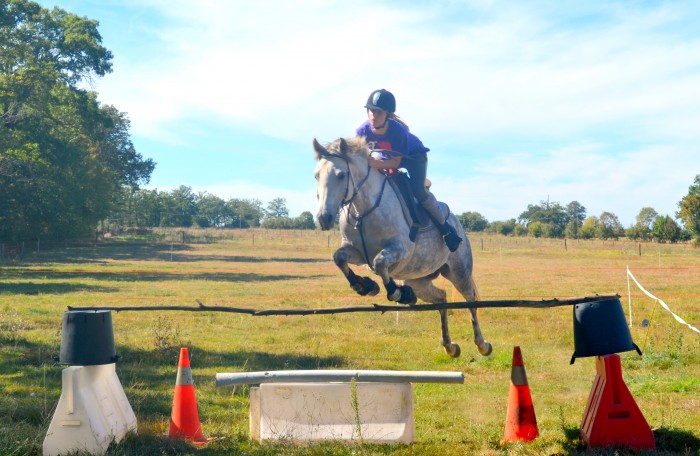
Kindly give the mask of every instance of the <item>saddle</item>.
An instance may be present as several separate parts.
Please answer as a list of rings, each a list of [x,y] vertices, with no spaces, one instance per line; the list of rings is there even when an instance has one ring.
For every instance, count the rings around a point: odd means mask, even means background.
[[[396,194],[401,204],[405,220],[410,227],[409,239],[414,242],[418,232],[426,231],[432,228],[432,225],[439,227],[442,223],[432,217],[414,196],[410,185],[408,173],[397,170],[392,173],[387,173],[388,182]],[[444,202],[438,202],[444,220],[450,215],[450,209]]]

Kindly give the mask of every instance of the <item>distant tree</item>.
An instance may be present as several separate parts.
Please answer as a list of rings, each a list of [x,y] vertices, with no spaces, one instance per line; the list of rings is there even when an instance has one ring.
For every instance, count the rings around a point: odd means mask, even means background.
[[[654,240],[658,242],[677,242],[680,238],[681,234],[681,230],[679,226],[670,216],[666,215],[667,216],[658,216],[654,222],[651,234]]]
[[[597,236],[603,239],[617,239],[624,236],[624,228],[615,214],[610,212],[603,212],[599,218],[600,224],[600,230]]]
[[[548,223],[542,225],[542,236],[548,238],[560,238],[564,236],[564,229],[560,226],[556,224]]]
[[[266,216],[262,222],[261,226],[266,229],[281,229],[279,230],[287,229],[295,229],[295,222],[293,218],[287,217],[276,217],[272,218]]]
[[[564,236],[571,238],[579,238],[579,231],[582,224],[586,217],[586,208],[576,201],[571,201],[566,207],[566,211],[568,220],[564,229]]]
[[[231,216],[231,221],[228,226],[236,228],[247,228],[260,226],[261,221],[265,213],[263,209],[262,204],[259,199],[239,199],[235,198],[227,201],[226,206]]]
[[[199,195],[196,201],[196,221],[197,225],[203,228],[212,227],[224,227],[231,219],[231,215],[224,200],[214,195],[209,194],[205,193]]]
[[[466,212],[457,216],[457,218],[467,232],[480,232],[485,230],[488,225],[488,220],[479,213],[477,212]]]
[[[315,222],[314,217],[311,212],[307,211],[303,211],[300,215],[295,221],[296,229],[315,229]]]
[[[163,196],[162,213],[161,215],[160,226],[167,227],[189,227],[193,226],[196,212],[196,196],[190,187],[182,185]]]
[[[544,226],[546,225],[539,221],[533,221],[528,224],[528,232],[530,236],[537,238],[542,237],[544,232]]]
[[[585,239],[592,239],[598,237],[601,230],[601,225],[598,217],[594,216],[588,216],[584,221],[581,227],[579,232],[580,238]]]
[[[675,215],[682,220],[686,229],[691,233],[694,238],[696,243],[700,243],[700,174],[695,177],[694,182],[689,188],[688,194],[678,203],[680,211]]]
[[[286,206],[286,198],[277,197],[270,201],[267,206],[265,212],[265,217],[270,218],[280,218],[289,216],[289,212]]]
[[[512,233],[516,236],[522,237],[527,236],[528,232],[526,226],[522,224],[517,223],[519,224],[514,224]]]
[[[634,240],[647,240],[651,239],[651,235],[652,227],[656,219],[659,215],[652,207],[645,207],[641,209],[636,218],[636,224],[624,231],[627,237]]]
[[[488,231],[498,234],[507,235],[513,234],[516,226],[516,222],[514,218],[506,221],[497,221],[491,222],[488,226]]]
[[[518,220],[526,225],[526,226],[533,222],[540,222],[544,224],[552,224],[560,226],[563,232],[563,230],[569,218],[566,209],[557,202],[541,201],[539,205],[528,205],[527,210],[520,214]]]

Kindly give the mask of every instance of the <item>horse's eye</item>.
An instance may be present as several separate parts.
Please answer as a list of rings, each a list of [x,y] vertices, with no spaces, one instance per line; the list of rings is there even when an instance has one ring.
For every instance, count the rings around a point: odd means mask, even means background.
[[[344,171],[340,171],[337,173],[337,177],[342,180],[346,178],[346,172]]]

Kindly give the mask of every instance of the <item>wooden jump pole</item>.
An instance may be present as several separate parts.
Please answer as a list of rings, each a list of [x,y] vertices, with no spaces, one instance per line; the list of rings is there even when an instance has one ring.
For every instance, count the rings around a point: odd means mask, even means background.
[[[301,309],[259,309],[224,306],[209,306],[196,299],[198,306],[89,306],[85,307],[77,306],[68,306],[68,310],[96,311],[107,310],[118,312],[125,311],[192,311],[241,313],[253,316],[300,316],[364,312],[413,311],[429,311],[459,309],[497,308],[521,307],[526,308],[546,308],[579,304],[619,298],[621,296],[617,295],[600,295],[578,298],[542,300],[538,301],[528,300],[491,300],[412,305],[393,305],[377,304],[331,308]]]

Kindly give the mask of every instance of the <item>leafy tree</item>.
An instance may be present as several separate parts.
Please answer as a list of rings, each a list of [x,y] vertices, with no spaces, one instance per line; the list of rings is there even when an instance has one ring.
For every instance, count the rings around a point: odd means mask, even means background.
[[[162,200],[160,226],[167,227],[189,227],[193,226],[196,209],[196,196],[190,187],[183,185],[165,195],[161,195]]]
[[[586,217],[586,208],[576,201],[572,201],[566,206],[566,210],[568,221],[564,229],[564,236],[571,238],[579,238],[579,231],[582,224]]]
[[[545,236],[544,226],[550,226],[546,231],[559,238],[563,233],[565,228],[570,218],[567,208],[562,207],[558,202],[540,201],[541,205],[528,205],[527,210],[520,214],[518,220],[523,223],[528,227],[529,234],[531,235],[535,232],[540,236]],[[542,224],[534,229],[534,231],[529,231],[529,225],[534,222],[538,222]],[[581,206],[576,203],[576,207],[572,206],[572,211]]]
[[[559,238],[563,237],[564,233],[564,229],[560,226],[556,224],[549,223],[545,224],[542,224],[542,236],[549,238]]]
[[[528,224],[528,234],[533,237],[538,238],[543,236],[544,229],[544,225],[546,225],[539,221],[533,221]]]
[[[112,107],[99,105],[95,93],[80,89],[81,84],[111,72],[111,53],[101,45],[101,37],[97,31],[97,22],[76,16],[58,8],[49,11],[28,0],[0,1],[0,238],[14,240],[48,236],[56,238],[76,237],[91,232],[99,221],[112,212],[120,201],[123,187],[137,188],[140,183],[148,181],[155,165],[151,160],[144,160],[134,149],[128,136],[129,122],[125,115]]]
[[[260,226],[264,213],[260,200],[254,199],[239,199],[235,198],[227,201],[226,205],[231,215],[231,223],[229,226],[236,228],[244,228]]]
[[[580,238],[585,239],[591,239],[599,236],[601,229],[601,224],[599,218],[595,216],[588,216],[584,221],[581,227],[580,232]]]
[[[667,216],[659,216],[655,219],[651,233],[653,239],[659,242],[677,242],[680,238],[681,234],[681,230],[679,226],[670,216],[666,215]]]
[[[227,221],[230,221],[231,216],[224,200],[214,195],[203,193],[197,198],[196,205],[197,218],[196,216],[197,225],[204,228],[211,227],[220,227],[225,226]]]
[[[314,217],[311,212],[307,211],[303,211],[300,215],[295,221],[296,229],[315,229],[315,221]]]
[[[689,188],[688,194],[678,203],[680,211],[675,215],[683,221],[685,227],[694,237],[696,243],[700,243],[700,174],[695,177],[694,182]]]
[[[289,216],[289,212],[286,206],[286,199],[279,197],[275,198],[269,202],[266,208],[265,215],[268,218],[280,218]]]
[[[600,229],[598,235],[601,239],[617,239],[624,235],[624,228],[620,222],[618,217],[614,213],[608,212],[603,212],[599,218],[600,225]]]
[[[491,232],[504,235],[508,235],[513,233],[515,229],[516,225],[515,219],[511,219],[506,221],[495,221],[489,224],[488,229]]]
[[[645,207],[641,209],[636,218],[636,224],[625,231],[627,237],[636,240],[647,240],[651,239],[651,235],[652,227],[656,219],[659,215],[652,207]]]
[[[488,220],[479,213],[477,212],[466,212],[457,216],[457,218],[467,232],[477,232],[484,231],[488,225]]]

